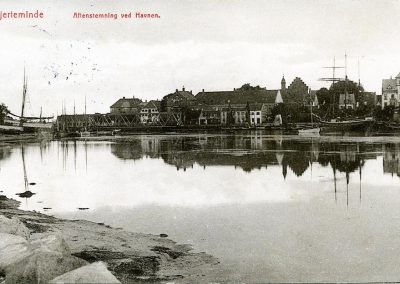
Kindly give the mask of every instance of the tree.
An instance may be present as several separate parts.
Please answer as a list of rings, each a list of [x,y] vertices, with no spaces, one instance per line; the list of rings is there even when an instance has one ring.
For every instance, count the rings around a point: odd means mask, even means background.
[[[259,90],[263,89],[258,85],[256,86],[252,86],[248,83],[247,83],[243,85],[239,88],[237,90],[247,91],[252,90]]]
[[[356,82],[349,80],[345,81],[341,81],[333,83],[329,89],[331,96],[335,96],[335,104],[339,103],[339,98],[340,94],[345,94],[347,90],[348,95],[349,94],[354,94],[356,102],[360,102],[360,94],[364,91],[363,87],[358,85]]]
[[[332,102],[332,99],[331,94],[327,88],[324,87],[322,88],[316,92],[316,96],[317,96],[320,108],[325,110],[328,109]]]
[[[3,103],[1,103],[0,106],[0,123],[3,124],[4,122],[4,120],[8,113],[8,109],[6,105]]]

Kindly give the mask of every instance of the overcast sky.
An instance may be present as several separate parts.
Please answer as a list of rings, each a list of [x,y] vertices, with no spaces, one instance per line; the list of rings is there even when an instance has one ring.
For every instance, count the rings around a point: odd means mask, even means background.
[[[13,112],[20,113],[24,64],[27,70],[29,101],[26,114],[38,115],[42,105],[44,114],[56,114],[61,112],[61,104],[65,100],[68,112],[72,113],[75,100],[77,113],[83,112],[86,95],[88,112],[107,112],[111,104],[119,98],[136,96],[145,100],[161,98],[165,95],[183,86],[196,93],[202,90],[230,90],[245,83],[249,83],[273,89],[279,88],[283,73],[289,85],[295,76],[302,78],[312,89],[329,86],[317,79],[331,76],[331,71],[321,67],[332,65],[334,55],[338,65],[344,65],[344,52],[348,53],[348,72],[350,79],[358,80],[357,63],[360,59],[361,81],[366,90],[380,92],[382,79],[396,76],[400,71],[400,20],[400,1],[239,1],[172,1],[168,0],[152,1],[106,0],[50,0],[30,1],[0,0],[0,8],[3,12],[14,11],[44,11],[44,20],[0,19],[0,101],[6,103]],[[158,13],[161,19],[73,19],[73,12],[90,13],[125,13],[129,12]]]

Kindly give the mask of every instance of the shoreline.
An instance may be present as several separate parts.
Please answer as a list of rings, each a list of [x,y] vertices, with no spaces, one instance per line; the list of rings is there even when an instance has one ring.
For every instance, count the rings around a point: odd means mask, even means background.
[[[99,223],[83,220],[67,220],[31,211],[26,211],[18,209],[20,202],[0,194],[0,215],[6,222],[12,220],[18,223],[21,228],[16,228],[20,231],[28,232],[28,241],[46,237],[50,235],[60,235],[69,249],[71,256],[78,258],[89,263],[104,262],[111,273],[122,283],[130,283],[134,281],[159,282],[172,280],[176,281],[195,278],[212,270],[219,262],[216,258],[203,252],[193,252],[191,246],[183,244],[178,244],[172,240],[168,239],[166,235],[161,234],[160,236],[148,234],[130,232],[120,229],[113,228],[103,223]],[[15,275],[16,271],[1,266],[0,260],[0,276],[5,273],[5,283],[7,283],[7,275]],[[8,224],[2,224],[0,218],[0,233],[7,233]]]

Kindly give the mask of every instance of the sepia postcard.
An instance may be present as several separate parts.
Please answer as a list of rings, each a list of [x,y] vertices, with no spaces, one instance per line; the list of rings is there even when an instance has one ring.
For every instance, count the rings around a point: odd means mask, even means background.
[[[77,283],[362,283],[400,282],[400,52],[400,0],[253,0],[0,0],[0,284]]]

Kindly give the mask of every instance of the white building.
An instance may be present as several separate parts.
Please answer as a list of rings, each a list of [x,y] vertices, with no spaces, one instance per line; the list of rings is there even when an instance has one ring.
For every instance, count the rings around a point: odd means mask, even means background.
[[[140,112],[140,119],[142,124],[154,124],[158,122],[159,122],[159,115],[160,103],[161,102],[152,100],[143,107]]]
[[[389,106],[391,105],[396,107],[399,106],[400,98],[400,72],[396,77],[394,80],[393,78],[387,79],[383,79],[382,82],[382,100],[381,105],[383,109],[385,106]]]

